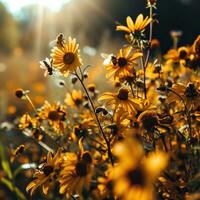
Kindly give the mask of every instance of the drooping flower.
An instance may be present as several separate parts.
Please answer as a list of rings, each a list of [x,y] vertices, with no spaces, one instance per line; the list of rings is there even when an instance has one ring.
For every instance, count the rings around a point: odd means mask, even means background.
[[[76,106],[78,107],[83,104],[84,98],[82,92],[79,90],[72,90],[71,94],[69,93],[66,94],[66,96],[65,100],[64,100],[66,104],[72,107],[76,107]]]

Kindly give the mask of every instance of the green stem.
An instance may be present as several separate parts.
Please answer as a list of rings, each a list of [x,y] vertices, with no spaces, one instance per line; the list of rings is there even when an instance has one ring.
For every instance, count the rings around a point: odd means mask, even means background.
[[[111,151],[110,143],[109,143],[108,139],[107,139],[102,127],[97,115],[95,111],[95,108],[92,100],[84,84],[82,79],[75,70],[75,74],[78,79],[80,82],[87,96],[92,108],[94,114],[98,125],[100,131],[106,143],[108,152],[108,156],[110,160],[112,165],[114,166],[114,162],[113,157]],[[80,72],[82,72],[81,69]],[[81,74],[82,76],[82,73]]]

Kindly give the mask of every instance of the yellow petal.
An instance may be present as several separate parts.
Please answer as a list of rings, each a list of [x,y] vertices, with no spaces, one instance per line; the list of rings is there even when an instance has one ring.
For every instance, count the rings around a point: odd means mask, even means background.
[[[124,31],[130,33],[131,33],[131,31],[128,27],[121,25],[119,26],[117,26],[116,29],[118,31]]]
[[[134,23],[131,17],[129,15],[126,19],[127,24],[128,28],[132,31],[134,31]]]
[[[135,24],[135,30],[138,30],[141,25],[143,21],[143,17],[144,19],[143,14],[140,14],[137,18]]]

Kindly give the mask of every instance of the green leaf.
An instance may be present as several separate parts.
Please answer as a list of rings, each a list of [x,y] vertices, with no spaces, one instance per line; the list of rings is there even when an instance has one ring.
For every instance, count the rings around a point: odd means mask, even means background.
[[[14,189],[13,185],[11,181],[5,178],[1,178],[0,180],[3,184],[9,188],[9,190],[13,191]]]
[[[9,180],[5,178],[1,178],[0,180],[2,183],[3,184],[11,191],[14,192],[17,197],[17,199],[22,200],[26,200],[26,198],[23,193],[19,190],[19,188],[13,186],[13,183]]]
[[[16,196],[17,194],[18,199],[22,200],[26,200],[26,198],[23,193],[18,189],[20,188],[15,187],[14,189]]]
[[[4,171],[7,175],[9,179],[12,179],[12,174],[9,162],[7,158],[7,156],[2,143],[0,141],[0,152],[1,164]]]

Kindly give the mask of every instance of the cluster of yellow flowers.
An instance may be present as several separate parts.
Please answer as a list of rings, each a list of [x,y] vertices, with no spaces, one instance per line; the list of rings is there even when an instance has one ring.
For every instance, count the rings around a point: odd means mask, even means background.
[[[59,84],[68,91],[62,103],[56,102],[51,104],[47,100],[41,108],[35,108],[27,92],[20,89],[16,91],[16,96],[29,102],[33,108],[34,114],[24,114],[19,120],[19,127],[24,134],[35,139],[40,144],[49,151],[46,157],[34,172],[34,180],[29,183],[26,189],[32,195],[35,190],[40,187],[45,195],[50,194],[57,198],[78,199],[115,200],[113,199],[134,200],[173,199],[195,199],[194,194],[199,188],[198,172],[199,164],[200,112],[200,85],[199,80],[200,60],[200,35],[191,46],[175,47],[169,51],[162,57],[158,49],[159,43],[157,39],[152,38],[152,31],[155,20],[156,0],[147,0],[147,6],[150,16],[144,17],[141,13],[134,22],[129,15],[126,20],[126,25],[117,25],[115,30],[125,32],[125,38],[126,44],[117,52],[109,55],[103,54],[106,73],[106,78],[113,83],[116,91],[100,93],[94,84],[87,84],[87,67],[83,67],[83,62],[80,56],[79,46],[74,38],[69,37],[67,40],[62,33],[57,38],[57,42],[51,51],[50,58],[40,62],[41,68],[45,69],[45,75],[53,76],[58,74],[71,81],[74,88],[71,92],[68,86],[63,81]],[[56,143],[54,148],[50,147],[52,142]],[[195,194],[197,200],[200,194]],[[146,37],[148,31],[150,37]]]

